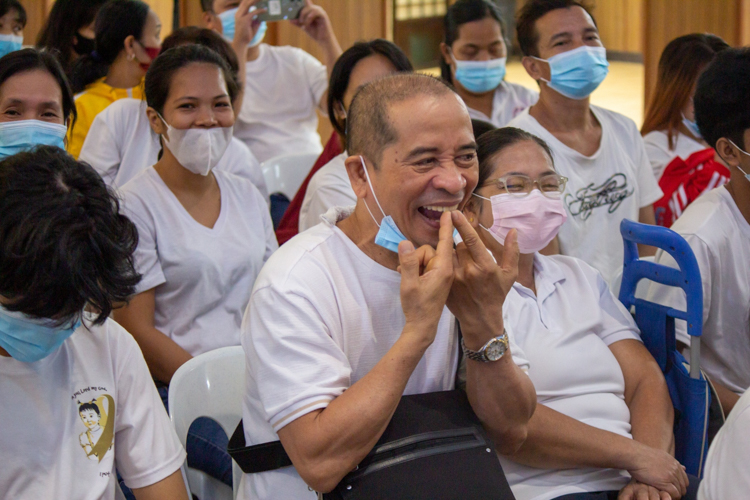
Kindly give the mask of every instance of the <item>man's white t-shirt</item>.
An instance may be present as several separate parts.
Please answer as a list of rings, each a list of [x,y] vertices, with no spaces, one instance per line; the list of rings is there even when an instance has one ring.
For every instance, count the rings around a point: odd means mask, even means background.
[[[704,469],[704,475],[698,491],[698,500],[723,500],[747,498],[750,487],[750,469],[748,465],[750,461],[750,391],[746,391],[733,408],[724,424],[714,439],[710,448]]]
[[[220,214],[212,229],[200,224],[188,213],[154,168],[150,166],[121,188],[123,199],[123,213],[132,219],[138,229],[139,241],[135,256],[136,270],[144,276],[137,287],[137,293],[155,288],[155,327],[194,356],[218,348],[240,344],[240,326],[254,281],[265,261],[278,247],[267,206],[255,186],[247,180],[225,172],[213,171],[222,194]]]
[[[345,161],[349,154],[345,152],[335,157],[318,171],[314,174],[309,183],[301,206],[299,218],[299,232],[304,231],[320,223],[322,217],[331,207],[342,207],[355,205],[357,198],[353,190],[345,165]]]
[[[100,500],[113,499],[117,481],[115,466],[130,488],[141,488],[161,481],[179,469],[186,457],[155,387],[139,347],[130,334],[111,319],[100,326],[81,327],[53,353],[37,362],[26,363],[7,357],[0,357],[0,426],[0,498],[19,500],[57,499]]]
[[[701,368],[714,380],[738,394],[745,392],[750,386],[750,264],[750,227],[725,187],[721,187],[705,193],[693,202],[670,228],[685,238],[692,249],[700,269],[703,293],[703,327],[701,339]],[[683,289],[652,283],[647,296],[647,300],[670,306],[684,312],[687,304]],[[690,342],[686,322],[682,320],[675,320],[675,331],[677,339],[689,346]],[[676,268],[677,264],[669,254],[660,250],[656,256],[656,262]]]
[[[246,65],[246,80],[242,107],[235,125],[235,136],[247,144],[261,162],[282,154],[311,153],[320,154],[322,150],[321,140],[317,131],[318,123],[317,108],[328,86],[327,68],[311,55],[301,49],[288,46],[272,46],[261,43],[259,57],[254,61],[248,61]]]
[[[137,99],[127,98],[117,100],[96,116],[81,150],[79,160],[89,163],[102,177],[108,185],[118,188],[122,186],[142,171],[157,162],[161,146],[159,136],[152,131],[146,113],[147,103]],[[233,137],[226,151],[214,170],[225,171],[249,179],[268,201],[268,192],[259,162],[245,144]]]
[[[533,134],[546,141],[552,151],[556,171],[569,179],[562,198],[569,217],[559,232],[560,253],[579,258],[599,271],[607,283],[611,283],[614,276],[623,263],[623,245],[619,227],[623,219],[638,221],[640,208],[648,206],[663,197],[647,158],[642,138],[633,121],[620,114],[592,105],[591,110],[601,125],[602,135],[599,150],[591,156],[585,156],[559,141],[525,110],[509,124]]]
[[[499,128],[508,125],[509,122],[523,111],[537,102],[539,97],[539,92],[535,91],[518,84],[502,81],[494,93],[492,115],[493,116],[489,117],[480,111],[468,108],[469,114],[472,119],[478,119],[490,123]]]
[[[538,403],[591,426],[631,438],[630,412],[625,400],[625,383],[621,367],[608,346],[627,338],[640,341],[639,331],[631,315],[613,295],[599,272],[579,259],[561,255],[549,256],[534,254],[534,269],[536,293],[516,282],[503,305],[505,327],[523,352],[530,365],[527,373],[536,389]],[[573,493],[619,490],[626,485],[630,478],[626,471],[611,469],[581,468],[563,470],[528,467],[501,456],[504,471],[517,500],[546,500]]]
[[[684,134],[679,132],[675,132],[674,139],[674,148],[669,147],[668,135],[666,131],[652,131],[643,137],[647,155],[650,162],[656,179],[659,180],[668,164],[678,157],[685,160],[693,153],[707,149],[707,145],[703,144]]]
[[[334,223],[349,215],[351,209],[332,208],[324,217],[323,223],[293,238],[271,257],[256,281],[243,324],[242,342],[247,362],[246,394],[242,405],[246,444],[250,445],[278,441],[277,431],[305,414],[327,407],[329,403],[372,370],[399,338],[405,324],[400,298],[400,274],[377,263],[360,250]],[[426,351],[406,385],[404,395],[453,390],[458,363],[458,341],[455,318],[446,307],[440,320],[434,342]],[[292,466],[264,473],[243,475],[239,498],[254,500],[316,498]],[[528,366],[520,350],[511,342],[511,350],[515,362],[524,368]]]

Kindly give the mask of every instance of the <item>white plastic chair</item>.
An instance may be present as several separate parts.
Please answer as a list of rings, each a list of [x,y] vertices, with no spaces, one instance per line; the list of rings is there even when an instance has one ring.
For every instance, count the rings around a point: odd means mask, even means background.
[[[612,279],[612,283],[610,284],[610,288],[615,297],[619,296],[619,292],[622,284],[623,267],[621,265]],[[650,285],[652,282],[647,279],[642,279],[637,285],[635,294],[636,298],[645,299]],[[655,256],[645,256],[640,258],[640,260],[655,262]]]
[[[211,351],[195,357],[184,364],[176,371],[170,383],[168,401],[170,418],[180,441],[185,447],[189,427],[196,418],[203,416],[209,417],[217,421],[230,437],[242,417],[242,403],[244,394],[245,362],[244,352],[240,346],[232,346]],[[194,493],[202,500],[232,500],[235,496],[232,489],[220,481],[200,471],[185,466],[190,492]],[[233,463],[234,484],[238,484],[241,472]]]
[[[293,198],[312,168],[319,155],[315,153],[304,153],[302,154],[291,154],[281,155],[267,160],[261,164],[262,173],[266,182],[269,194],[280,193],[284,195],[290,200]]]

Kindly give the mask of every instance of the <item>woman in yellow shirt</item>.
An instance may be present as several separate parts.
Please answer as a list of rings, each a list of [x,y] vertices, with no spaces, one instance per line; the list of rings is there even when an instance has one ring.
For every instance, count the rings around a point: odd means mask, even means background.
[[[67,148],[68,152],[77,159],[79,155],[88,131],[96,116],[115,100],[128,97],[141,99],[143,95],[142,81],[149,66],[159,53],[161,24],[157,15],[147,4],[139,0],[111,0],[102,7],[97,15],[95,23],[95,42],[96,48],[94,52],[77,60],[72,70],[71,81],[73,91],[77,94],[75,102],[78,118],[68,135]]]

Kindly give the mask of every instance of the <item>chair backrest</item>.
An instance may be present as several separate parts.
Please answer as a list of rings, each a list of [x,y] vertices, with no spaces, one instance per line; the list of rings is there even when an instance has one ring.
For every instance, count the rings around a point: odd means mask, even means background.
[[[244,352],[240,346],[233,346],[218,349],[196,356],[181,366],[175,373],[170,383],[168,400],[170,417],[181,443],[185,446],[189,427],[196,418],[203,416],[209,417],[217,421],[230,437],[242,417],[242,403],[244,394],[245,366]]]
[[[317,159],[318,155],[314,153],[303,153],[301,154],[288,154],[275,157],[265,161],[261,165],[262,172],[267,185],[269,194],[279,193],[283,194],[290,200],[293,198]]]
[[[643,342],[654,357],[665,375],[675,412],[675,455],[686,468],[689,473],[700,477],[707,452],[708,410],[710,403],[710,392],[707,381],[700,371],[699,357],[703,307],[701,277],[699,268],[692,249],[680,235],[667,228],[642,224],[623,219],[620,228],[625,247],[622,283],[619,293],[619,300],[629,309],[634,306],[636,321],[640,329]],[[681,287],[685,292],[687,299],[686,312],[644,300],[637,291],[638,283],[645,278],[665,285]],[[638,260],[638,243],[656,247],[668,252],[677,262],[679,270],[645,260]],[[688,372],[687,364],[681,354],[677,351],[674,324],[675,319],[686,319],[691,340],[691,361]]]

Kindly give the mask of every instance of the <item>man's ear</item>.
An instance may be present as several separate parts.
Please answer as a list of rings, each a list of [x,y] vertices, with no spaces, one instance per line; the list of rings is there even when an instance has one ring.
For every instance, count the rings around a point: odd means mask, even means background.
[[[728,139],[722,137],[717,141],[715,149],[722,160],[730,167],[737,167],[741,162],[741,153],[732,145]]]
[[[205,27],[212,30],[218,32],[216,33],[222,34],[222,27],[217,15],[215,13],[205,11],[202,15],[202,20]]]
[[[350,156],[345,160],[345,164],[350,181],[354,192],[358,199],[363,199],[366,197],[368,190],[368,184],[363,165],[359,156]]]
[[[541,79],[550,80],[550,71],[549,64],[529,56],[524,56],[521,61],[528,75],[536,81],[540,81]]]
[[[151,127],[152,131],[158,135],[167,135],[167,128],[163,121],[155,109],[149,106],[146,111],[150,127]]]

